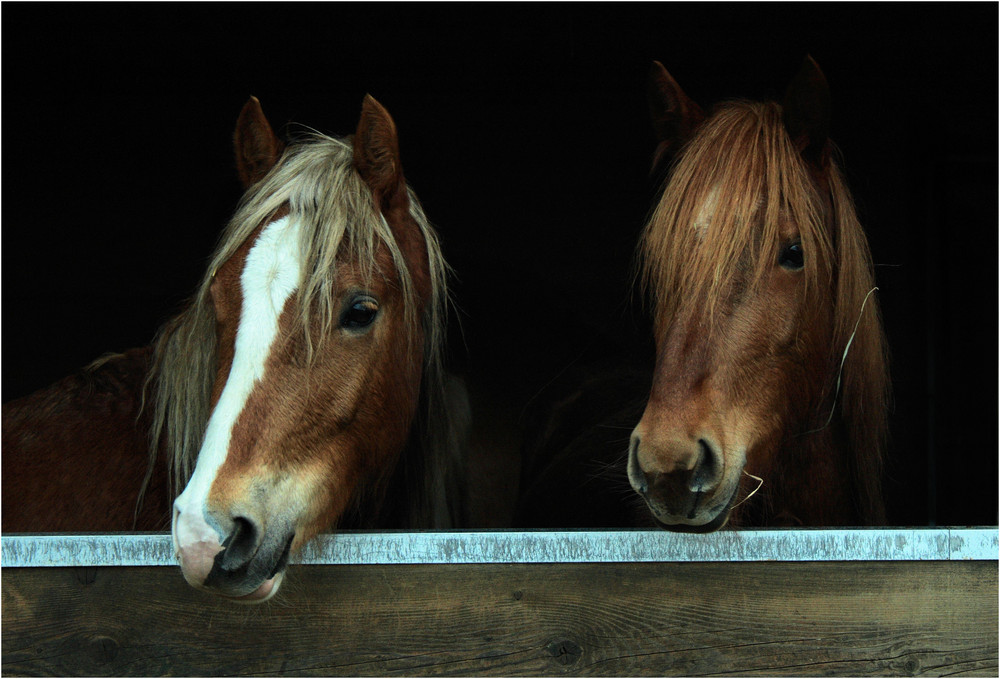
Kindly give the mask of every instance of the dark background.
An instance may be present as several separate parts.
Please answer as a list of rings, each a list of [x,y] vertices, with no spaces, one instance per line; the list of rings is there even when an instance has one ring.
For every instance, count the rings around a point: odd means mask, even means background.
[[[647,174],[654,141],[647,121],[645,82],[651,60],[661,60],[691,97],[705,106],[726,97],[778,97],[807,52],[817,60],[831,84],[834,106],[833,130],[872,247],[892,355],[895,396],[889,481],[890,521],[899,524],[994,524],[997,520],[997,4],[583,4],[33,5],[3,4],[2,398],[5,402],[49,383],[108,351],[146,344],[195,287],[218,233],[240,196],[229,145],[236,116],[250,94],[258,97],[276,129],[292,121],[340,135],[353,132],[364,93],[376,95],[398,122],[405,172],[441,235],[446,256],[456,270],[462,334],[454,330],[454,365],[467,375],[476,413],[502,445],[515,445],[520,412],[541,387],[584,356],[649,353],[648,322],[629,294],[632,253],[654,191]]]

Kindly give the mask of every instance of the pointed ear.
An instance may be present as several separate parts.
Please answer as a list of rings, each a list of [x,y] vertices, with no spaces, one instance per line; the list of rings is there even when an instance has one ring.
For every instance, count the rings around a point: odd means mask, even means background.
[[[807,55],[798,71],[789,85],[783,100],[783,118],[785,127],[793,143],[808,163],[817,169],[825,169],[830,159],[829,135],[830,121],[830,95],[828,85],[825,77],[812,57]]]
[[[395,124],[385,108],[370,95],[366,95],[363,102],[361,115],[353,142],[354,166],[375,197],[377,207],[387,216],[391,211],[408,208],[409,203],[406,190],[405,180],[399,158],[398,138]]]
[[[419,299],[426,301],[432,290],[427,245],[419,227],[410,214],[410,204],[399,155],[398,138],[395,123],[384,107],[370,95],[366,95],[363,102],[361,115],[353,141],[354,167],[371,190],[378,210],[384,215],[406,261]]]
[[[234,146],[238,176],[246,189],[248,187],[262,179],[278,161],[284,150],[284,144],[277,138],[268,122],[256,97],[251,97],[244,106],[239,116],[234,134]]]
[[[686,95],[662,64],[658,61],[654,61],[651,68],[647,88],[649,107],[653,128],[660,142],[655,152],[653,165],[654,169],[666,160],[673,156],[693,134],[696,129],[703,121],[705,116],[701,108]]]

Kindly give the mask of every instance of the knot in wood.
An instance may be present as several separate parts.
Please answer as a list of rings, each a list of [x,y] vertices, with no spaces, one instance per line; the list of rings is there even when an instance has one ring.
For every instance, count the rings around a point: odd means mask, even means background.
[[[97,575],[97,568],[92,566],[84,566],[82,567],[78,567],[74,569],[75,576],[78,583],[84,585],[91,585],[96,581]]]
[[[91,654],[94,660],[99,664],[106,664],[111,662],[117,657],[119,650],[119,644],[115,639],[105,636],[98,636],[91,640],[90,645]]]
[[[577,662],[582,656],[583,650],[579,645],[570,640],[557,640],[552,642],[547,646],[547,650],[557,663],[564,665],[571,665]]]

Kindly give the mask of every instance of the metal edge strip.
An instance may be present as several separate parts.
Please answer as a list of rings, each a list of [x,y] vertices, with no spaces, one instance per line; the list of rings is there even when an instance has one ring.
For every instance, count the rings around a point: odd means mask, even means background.
[[[613,531],[545,531],[351,532],[319,536],[306,547],[294,562],[307,565],[564,563],[826,561],[905,561],[998,560],[998,528],[919,528],[915,529],[809,529],[723,531],[704,535],[641,530]],[[12,534],[0,536],[2,546],[1,567],[26,567],[176,566],[170,534],[125,533],[121,534]]]

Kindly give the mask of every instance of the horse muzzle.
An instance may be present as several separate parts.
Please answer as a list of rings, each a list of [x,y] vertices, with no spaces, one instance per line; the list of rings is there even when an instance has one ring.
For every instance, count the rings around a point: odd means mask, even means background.
[[[196,512],[184,512],[175,508],[173,535],[176,554],[186,581],[193,586],[237,601],[256,602],[267,600],[277,592],[283,579],[294,537],[294,531],[263,531],[255,521],[240,516],[228,521],[206,520]],[[227,527],[221,531],[209,524]]]
[[[669,530],[689,532],[710,532],[723,527],[728,520],[729,511],[740,484],[730,482],[723,454],[718,446],[705,437],[671,442],[666,446],[652,446],[637,433],[633,433],[627,465],[628,478],[633,488],[643,499],[657,524]]]

